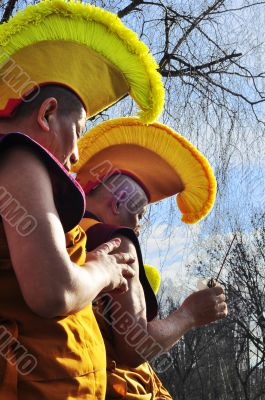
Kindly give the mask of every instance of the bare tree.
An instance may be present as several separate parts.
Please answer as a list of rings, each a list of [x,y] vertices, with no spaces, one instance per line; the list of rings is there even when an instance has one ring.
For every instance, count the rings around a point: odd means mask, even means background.
[[[263,124],[265,120],[264,103],[265,97],[265,69],[263,61],[265,53],[264,39],[264,25],[261,17],[265,10],[265,0],[200,0],[196,1],[184,0],[152,0],[134,0],[126,2],[122,0],[92,0],[92,4],[102,7],[115,13],[147,43],[156,59],[166,87],[166,101],[163,120],[188,137],[192,139],[213,163],[221,186],[226,183],[227,170],[234,157],[242,156],[242,162],[264,145]],[[132,102],[128,99],[108,110],[95,119],[94,123],[113,116],[128,115],[135,112]],[[6,0],[1,4],[2,22],[6,21],[18,8],[24,7],[26,3],[33,3],[35,0]],[[249,149],[249,140],[253,144]]]
[[[265,382],[264,378],[265,366],[265,292],[265,276],[264,272],[265,262],[264,248],[265,244],[265,215],[253,213],[251,230],[247,233],[237,228],[236,242],[228,257],[226,267],[221,279],[222,283],[226,288],[229,308],[229,316],[222,324],[224,330],[214,335],[220,349],[220,355],[224,361],[225,368],[229,368],[229,378],[225,384],[232,384],[229,380],[233,378],[233,385],[237,390],[237,399],[248,400],[263,399],[265,395]],[[208,276],[216,276],[224,250],[230,242],[223,243],[223,237],[217,236],[215,240],[208,242],[208,246],[204,243],[207,250],[202,259],[198,261],[195,267],[198,274]],[[233,355],[232,359],[226,351],[226,347]]]
[[[168,0],[163,2],[159,0],[152,1],[138,0],[131,1],[125,8],[123,1],[104,1],[94,1],[94,4],[102,6],[118,14],[129,26],[137,31],[139,35],[150,47],[158,62],[160,71],[165,80],[168,95],[166,107],[166,118],[179,124],[184,112],[190,119],[196,106],[210,125],[214,126],[220,124],[220,119],[227,118],[226,129],[232,129],[238,117],[239,107],[248,112],[252,111],[258,121],[264,118],[259,105],[264,102],[264,70],[260,65],[260,70],[250,61],[249,54],[255,51],[258,58],[264,40],[252,29],[253,36],[248,34],[248,43],[244,42],[245,32],[249,30],[250,24],[253,28],[253,21],[264,9],[265,1],[244,1],[232,2],[228,0],[218,0],[193,2],[181,0],[175,2]]]
[[[208,326],[195,329],[186,334],[170,352],[172,363],[171,368],[163,373],[160,377],[172,395],[174,400],[236,400],[241,399],[242,388],[235,371],[235,363],[237,348],[237,342],[233,331],[228,323],[219,322]],[[165,293],[170,293],[164,287],[164,293],[160,293],[161,306],[163,311],[161,317],[178,307],[178,302],[172,298],[172,287],[171,292],[166,298]]]

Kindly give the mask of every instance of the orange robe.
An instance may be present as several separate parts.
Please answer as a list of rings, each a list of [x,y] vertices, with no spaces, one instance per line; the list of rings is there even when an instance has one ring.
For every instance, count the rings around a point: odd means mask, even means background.
[[[130,368],[125,365],[117,364],[117,358],[113,344],[114,342],[113,334],[111,325],[108,321],[108,317],[104,313],[104,300],[94,303],[94,311],[105,343],[107,355],[107,386],[106,399],[109,400],[115,399],[148,400],[172,400],[172,398],[166,389],[165,389],[148,362],[142,364],[136,368]],[[100,222],[91,216],[90,218],[83,218],[80,224],[87,234],[87,240],[88,249],[91,250],[89,246],[91,235],[97,233],[91,229]],[[122,233],[126,235],[126,231],[123,229]],[[101,238],[106,234],[103,231]],[[93,237],[93,242],[95,242],[95,237]],[[152,303],[149,304],[152,308]]]
[[[104,343],[94,316],[91,305],[78,312],[68,316],[48,319],[42,318],[32,312],[24,300],[13,269],[2,221],[0,217],[0,400],[71,400],[82,399],[87,400],[104,399],[106,387],[106,357]],[[74,261],[79,264],[83,264],[86,255],[85,246],[86,241],[84,233],[78,226],[66,235],[68,250]],[[68,177],[64,177],[65,171],[59,171],[55,179],[58,185],[64,179],[65,197],[72,191],[73,197],[82,203]],[[64,215],[63,208],[67,213],[67,205],[63,205],[59,214],[61,219],[68,227],[77,217],[69,219],[69,215]],[[49,171],[56,167],[49,158]],[[60,204],[57,196],[55,200],[58,208]],[[57,191],[61,194],[60,187],[56,186]]]
[[[31,311],[24,301],[11,264],[2,224],[0,223],[0,348],[0,400],[52,400],[105,399],[106,374],[105,347],[92,310],[91,304],[81,311],[66,317],[50,319],[45,319],[38,316]],[[71,234],[67,234],[69,250],[76,262],[85,258],[85,252],[80,252],[79,244],[71,236],[77,234],[77,238],[85,244],[84,235],[76,227]],[[11,364],[10,359],[17,359],[17,363]],[[10,343],[5,344],[8,339],[13,339]],[[17,351],[14,346],[21,346]],[[77,244],[77,253],[74,249]]]

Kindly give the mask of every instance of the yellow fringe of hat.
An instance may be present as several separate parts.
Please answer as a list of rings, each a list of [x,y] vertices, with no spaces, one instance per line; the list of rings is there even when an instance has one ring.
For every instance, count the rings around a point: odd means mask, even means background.
[[[123,25],[120,19],[115,15],[95,6],[75,1],[53,0],[45,0],[35,5],[30,5],[18,13],[6,23],[0,25],[0,72],[2,77],[8,71],[2,71],[10,57],[22,72],[26,72],[31,81],[41,85],[47,83],[57,83],[70,87],[81,99],[86,107],[90,117],[96,114],[128,94],[130,94],[140,108],[139,116],[143,122],[150,123],[158,117],[162,110],[164,102],[164,91],[160,75],[157,71],[158,66],[144,43],[140,41],[135,33]],[[25,91],[18,89],[18,82],[14,83],[18,77],[14,76],[9,87],[3,87],[3,81],[0,85],[0,111],[5,106],[9,96],[17,98],[25,95]],[[109,93],[103,93],[103,101],[97,105],[97,94],[105,85],[109,86]],[[95,61],[94,74],[84,69]],[[30,81],[25,90],[30,91]]]
[[[154,267],[150,265],[146,264],[144,264],[145,273],[151,287],[155,295],[156,293],[157,295],[160,285],[161,281],[161,277],[159,271]]]
[[[114,172],[118,170],[135,178],[137,182],[141,182],[144,189],[148,192],[150,203],[156,202],[173,195],[177,195],[177,204],[182,214],[182,221],[186,223],[196,223],[207,215],[213,207],[216,195],[216,181],[211,167],[207,159],[184,137],[167,126],[161,123],[143,124],[135,117],[114,119],[104,122],[93,128],[79,141],[79,161],[73,168],[73,172],[77,172],[77,179],[84,188],[89,182],[105,176],[110,175],[110,164]]]

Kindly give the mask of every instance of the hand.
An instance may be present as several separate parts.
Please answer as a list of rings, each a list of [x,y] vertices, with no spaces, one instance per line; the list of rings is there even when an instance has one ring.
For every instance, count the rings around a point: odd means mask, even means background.
[[[134,277],[135,273],[133,269],[130,265],[136,260],[130,253],[122,253],[110,254],[119,248],[121,241],[119,238],[115,238],[106,243],[101,245],[91,252],[87,253],[87,257],[86,262],[92,263],[95,265],[99,272],[103,274],[105,278],[105,285],[103,291],[111,291],[115,290],[116,292],[121,293],[128,291],[128,279]]]
[[[184,302],[180,307],[185,314],[190,320],[191,327],[197,327],[205,325],[215,321],[226,317],[228,312],[227,307],[225,300],[224,289],[219,285],[212,288],[209,288],[192,293]]]

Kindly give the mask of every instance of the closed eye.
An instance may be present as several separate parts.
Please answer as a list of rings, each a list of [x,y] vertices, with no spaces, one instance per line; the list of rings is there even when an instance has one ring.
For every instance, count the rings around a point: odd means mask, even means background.
[[[138,219],[141,220],[144,218],[145,214],[145,212],[143,212],[138,215]]]

